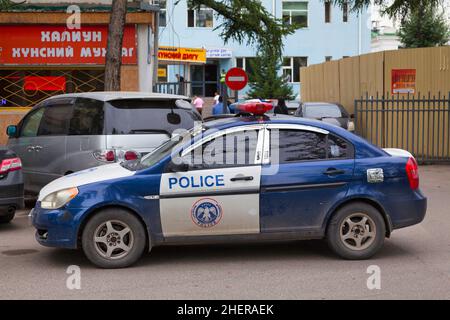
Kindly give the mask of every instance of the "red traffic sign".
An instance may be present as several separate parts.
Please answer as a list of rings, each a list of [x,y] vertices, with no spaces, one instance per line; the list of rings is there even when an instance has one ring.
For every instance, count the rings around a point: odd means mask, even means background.
[[[248,77],[246,73],[243,69],[239,68],[231,68],[227,73],[225,77],[225,82],[228,87],[232,90],[237,91],[244,89],[248,82]]]

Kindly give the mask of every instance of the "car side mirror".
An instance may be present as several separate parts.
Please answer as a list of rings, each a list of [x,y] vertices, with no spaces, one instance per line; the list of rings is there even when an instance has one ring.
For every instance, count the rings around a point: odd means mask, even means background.
[[[15,138],[17,135],[18,130],[16,125],[9,125],[6,130],[7,135],[11,138]]]
[[[189,170],[189,166],[188,164],[183,162],[178,164],[173,162],[174,161],[170,161],[167,166],[166,168],[166,172],[186,172]]]

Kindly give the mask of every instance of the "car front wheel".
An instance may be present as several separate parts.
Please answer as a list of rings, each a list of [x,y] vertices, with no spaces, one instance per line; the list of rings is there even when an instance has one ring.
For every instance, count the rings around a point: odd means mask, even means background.
[[[368,259],[378,252],[383,245],[386,232],[386,228],[384,220],[380,212],[373,207],[365,203],[353,203],[340,208],[332,218],[327,229],[327,241],[330,248],[338,255],[345,259],[356,260]]]
[[[108,208],[97,213],[88,221],[82,234],[82,245],[84,253],[91,262],[102,268],[122,268],[127,267],[135,263],[142,255],[146,246],[146,231],[139,219],[127,211],[119,208]]]

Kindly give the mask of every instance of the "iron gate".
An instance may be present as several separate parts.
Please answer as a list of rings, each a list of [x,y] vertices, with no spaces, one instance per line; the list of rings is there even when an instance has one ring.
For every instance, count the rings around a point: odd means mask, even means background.
[[[410,94],[404,95],[387,95],[366,96],[355,100],[354,104],[356,133],[376,145],[383,148],[400,148],[410,151],[420,163],[437,163],[450,161],[450,92],[446,95],[439,94],[415,95]]]

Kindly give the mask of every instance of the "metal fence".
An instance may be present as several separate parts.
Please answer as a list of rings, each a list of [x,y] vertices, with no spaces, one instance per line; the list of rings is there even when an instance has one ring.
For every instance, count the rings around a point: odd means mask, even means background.
[[[437,163],[450,161],[450,91],[447,95],[439,93],[435,95],[428,94],[424,95],[419,94],[415,95],[408,94],[398,95],[387,95],[366,96],[354,101],[356,133],[376,145],[383,148],[400,148],[410,151],[420,163]]]

